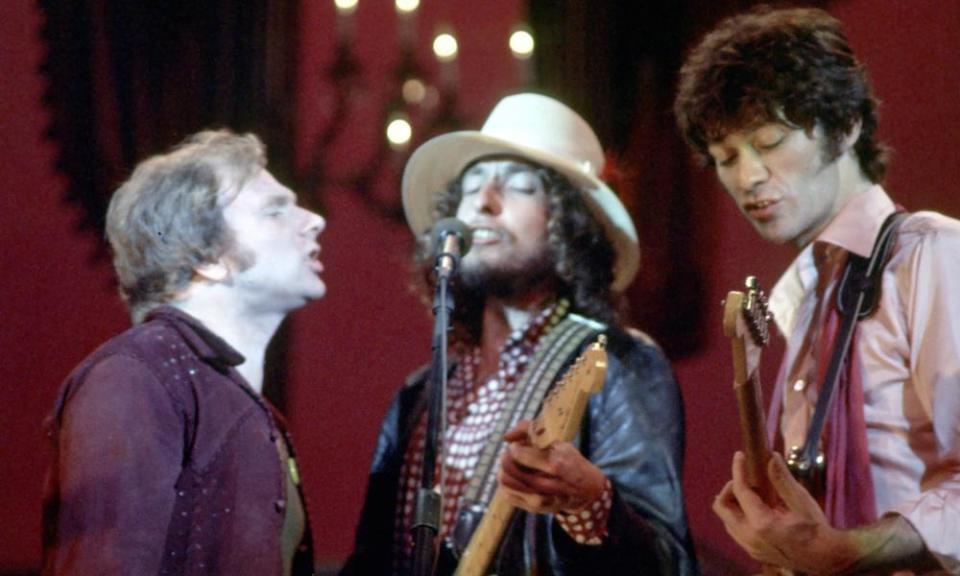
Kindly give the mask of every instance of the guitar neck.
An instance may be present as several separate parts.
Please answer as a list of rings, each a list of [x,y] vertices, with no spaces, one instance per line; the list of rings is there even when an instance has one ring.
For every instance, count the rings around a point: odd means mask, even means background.
[[[484,576],[498,548],[504,533],[516,508],[508,502],[499,486],[493,496],[483,518],[473,534],[468,545],[463,554],[455,572],[455,576]]]
[[[759,375],[760,349],[768,343],[769,335],[767,324],[770,319],[765,297],[755,277],[748,277],[746,282],[747,294],[737,291],[729,291],[725,304],[723,325],[725,334],[731,339],[734,374],[734,388],[738,409],[743,449],[745,455],[747,483],[769,505],[773,505],[778,498],[766,472],[771,453],[767,442],[765,421]],[[790,574],[774,566],[762,564],[763,576],[778,576]]]
[[[771,456],[771,452],[767,442],[766,429],[759,378],[757,374],[753,373],[741,382],[737,382],[734,387],[740,418],[740,426],[743,445],[747,466],[747,483],[752,486],[766,503],[771,503],[775,501],[775,492],[766,472],[767,464]]]

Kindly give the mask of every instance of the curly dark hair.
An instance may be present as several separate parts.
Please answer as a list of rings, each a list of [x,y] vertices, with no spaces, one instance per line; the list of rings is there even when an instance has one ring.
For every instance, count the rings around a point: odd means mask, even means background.
[[[707,165],[713,162],[706,149],[710,143],[721,140],[729,133],[757,123],[784,120],[811,133],[816,125],[821,125],[826,139],[825,153],[829,162],[837,157],[844,137],[860,121],[860,136],[854,147],[862,173],[875,184],[882,181],[886,168],[886,147],[875,140],[878,100],[874,97],[865,69],[855,58],[839,22],[823,10],[806,8],[774,10],[770,6],[762,5],[746,13],[724,20],[690,52],[680,72],[678,92],[674,105],[674,112],[681,131],[690,145]]]
[[[554,281],[558,296],[569,299],[573,311],[608,324],[616,324],[618,317],[613,293],[610,287],[614,278],[615,252],[601,225],[591,213],[583,199],[581,191],[557,171],[528,161],[522,158],[511,158],[535,166],[544,183],[548,201],[547,239],[553,264]],[[460,283],[454,283],[451,287],[457,306],[452,320],[459,338],[474,343],[478,341],[482,330],[482,312],[485,301],[484,294],[474,291]],[[421,287],[424,280],[431,291],[434,284],[433,272],[435,249],[428,232],[419,238],[414,253],[415,275]],[[455,215],[462,197],[461,180],[457,178],[434,197],[433,214],[434,221]]]

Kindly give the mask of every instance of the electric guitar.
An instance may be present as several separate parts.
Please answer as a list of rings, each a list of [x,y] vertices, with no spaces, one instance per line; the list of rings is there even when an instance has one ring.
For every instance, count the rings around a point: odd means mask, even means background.
[[[603,385],[607,368],[606,337],[602,335],[578,359],[544,400],[540,411],[529,429],[529,441],[533,446],[543,449],[557,441],[570,441],[577,435],[590,396],[599,392]],[[508,501],[499,486],[495,492],[482,519],[473,534],[457,566],[454,576],[481,576],[485,574],[498,548],[515,509]]]
[[[723,323],[725,335],[731,339],[734,374],[733,385],[738,406],[741,434],[747,466],[747,482],[767,504],[772,506],[779,500],[765,470],[772,454],[767,442],[765,420],[759,371],[762,348],[769,343],[768,323],[770,319],[765,296],[754,276],[746,278],[746,292],[730,291],[725,300]],[[769,565],[762,565],[762,573],[766,576],[785,575],[791,572]]]
[[[746,293],[735,291],[729,292],[725,301],[723,324],[725,335],[731,339],[734,374],[733,384],[739,411],[742,441],[747,463],[747,483],[770,505],[776,500],[775,493],[766,473],[766,467],[771,455],[767,440],[759,371],[762,348],[769,343],[768,322],[770,318],[765,297],[755,277],[751,276],[746,279]]]

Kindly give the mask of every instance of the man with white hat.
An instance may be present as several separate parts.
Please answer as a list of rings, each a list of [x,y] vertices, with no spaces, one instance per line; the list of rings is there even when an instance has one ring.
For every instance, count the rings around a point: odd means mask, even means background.
[[[489,569],[499,574],[598,574],[637,573],[687,574],[697,572],[681,494],[683,415],[680,394],[666,358],[649,337],[618,324],[613,299],[631,283],[639,264],[638,236],[629,214],[611,189],[598,176],[605,160],[599,141],[588,124],[570,108],[551,98],[530,93],[506,97],[496,106],[480,131],[460,131],[439,136],[423,144],[410,158],[403,177],[403,201],[408,224],[422,240],[417,259],[428,279],[435,255],[429,233],[437,220],[455,215],[472,230],[472,247],[462,259],[460,275],[453,287],[456,303],[442,460],[442,536],[460,552],[496,486],[518,510]],[[422,371],[410,377],[385,417],[375,455],[354,551],[342,574],[407,573],[413,548],[410,534],[426,431],[425,378]],[[603,390],[590,399],[576,442],[556,442],[541,450],[527,442],[529,416],[553,382],[599,333],[607,336],[607,371]]]

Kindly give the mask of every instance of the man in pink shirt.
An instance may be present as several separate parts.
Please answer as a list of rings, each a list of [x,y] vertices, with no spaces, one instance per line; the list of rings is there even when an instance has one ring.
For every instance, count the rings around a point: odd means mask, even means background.
[[[884,222],[897,208],[881,186],[885,168],[884,146],[875,141],[876,103],[863,68],[854,57],[838,21],[818,9],[773,10],[761,8],[723,22],[689,54],[681,73],[675,109],[680,127],[692,148],[717,171],[718,179],[759,234],[771,243],[793,243],[800,253],[770,294],[770,310],[788,343],[772,406],[775,448],[766,470],[779,498],[769,506],[747,485],[744,454],[734,455],[732,478],[716,498],[714,509],[733,538],[756,560],[785,569],[816,574],[960,571],[960,328],[960,222],[933,212],[916,212],[902,219],[891,250],[878,276],[879,300],[872,312],[855,324],[851,349],[842,368],[819,447],[827,454],[823,508],[791,474],[780,452],[789,453],[804,443],[838,332],[837,287],[851,257],[869,258]]]

